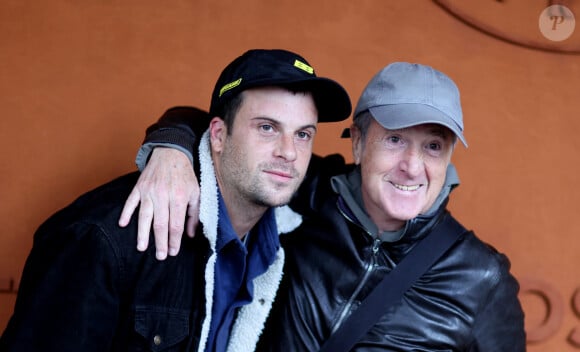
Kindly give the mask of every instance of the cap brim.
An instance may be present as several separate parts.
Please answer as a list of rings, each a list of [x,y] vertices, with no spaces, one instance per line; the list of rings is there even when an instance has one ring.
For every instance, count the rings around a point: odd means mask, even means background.
[[[351,115],[352,107],[349,95],[343,87],[334,81],[326,78],[317,77],[304,82],[308,86],[310,86],[318,109],[319,117],[319,122],[336,122],[346,120]]]
[[[385,128],[392,130],[410,127],[422,124],[426,124],[430,123],[442,125],[451,130],[461,141],[466,148],[467,144],[461,128],[449,117],[438,109],[427,105],[416,103],[408,103],[406,104],[401,104],[383,105],[369,108],[369,110],[377,122]]]

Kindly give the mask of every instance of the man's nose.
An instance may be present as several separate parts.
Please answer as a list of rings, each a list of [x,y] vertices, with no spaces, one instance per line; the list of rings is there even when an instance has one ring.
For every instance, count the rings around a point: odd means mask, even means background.
[[[421,171],[423,166],[423,160],[421,152],[415,148],[410,147],[406,150],[401,161],[401,169],[411,176],[417,176]]]
[[[297,153],[295,143],[295,139],[293,135],[282,135],[279,141],[279,144],[277,150],[277,155],[275,156],[281,157],[289,161],[293,161],[297,158]]]

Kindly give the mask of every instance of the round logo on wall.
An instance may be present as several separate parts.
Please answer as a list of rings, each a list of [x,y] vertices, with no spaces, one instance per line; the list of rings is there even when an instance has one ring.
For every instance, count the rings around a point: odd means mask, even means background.
[[[467,25],[492,37],[517,45],[533,49],[572,54],[580,54],[580,30],[576,30],[574,13],[580,13],[580,1],[574,0],[517,1],[499,0],[472,1],[456,0],[434,0],[438,5],[449,13],[457,18]]]
[[[539,28],[541,32],[547,39],[558,42],[566,40],[574,33],[575,27],[575,18],[573,13],[568,7],[561,5],[552,5],[543,10],[539,19]]]

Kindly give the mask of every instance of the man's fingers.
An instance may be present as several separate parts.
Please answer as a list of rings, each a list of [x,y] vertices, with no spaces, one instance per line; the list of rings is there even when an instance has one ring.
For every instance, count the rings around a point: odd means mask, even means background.
[[[193,238],[195,235],[195,229],[199,222],[199,200],[200,190],[199,186],[196,182],[194,185],[194,190],[191,194],[188,206],[187,213],[188,213],[187,228],[186,230],[189,237]]]
[[[139,210],[138,228],[137,241],[137,249],[140,251],[145,251],[148,246],[151,224],[153,216],[153,209],[152,204],[150,200],[145,199],[141,201],[141,206]]]
[[[169,213],[168,202],[166,198],[156,199],[155,203],[153,222],[153,229],[155,241],[156,251],[156,257],[158,260],[162,260],[166,259],[168,251],[168,235],[169,217]]]
[[[195,230],[199,221],[199,218],[198,213],[194,213],[196,214],[193,216],[188,217],[186,230],[187,235],[192,238],[195,236]]]
[[[181,240],[184,230],[184,225],[186,213],[186,203],[177,201],[172,201],[174,202],[170,202],[169,217],[169,255],[174,256],[179,252]]]
[[[137,249],[144,252],[147,248],[153,233],[157,260],[164,260],[169,255],[176,255],[179,251],[185,224],[186,214],[194,204],[187,230],[188,234],[193,237],[195,227],[197,223],[199,207],[199,187],[188,157],[178,150],[167,148],[155,148],[147,165],[141,174],[137,183],[126,202],[119,219],[120,226],[126,226],[130,221],[140,203],[137,236]],[[190,201],[195,197],[195,202]]]
[[[169,245],[168,254],[171,256],[176,256],[178,253],[180,249],[181,239],[183,232],[181,232],[180,235],[172,234],[170,232],[169,239]]]
[[[140,193],[136,186],[134,187],[130,194],[125,203],[121,214],[118,222],[119,226],[124,227],[128,225],[133,214],[140,202]]]

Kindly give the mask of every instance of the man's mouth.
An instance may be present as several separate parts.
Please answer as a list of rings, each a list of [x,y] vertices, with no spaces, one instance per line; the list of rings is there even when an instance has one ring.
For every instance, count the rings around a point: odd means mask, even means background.
[[[268,170],[264,172],[278,177],[291,179],[294,177],[292,173],[284,172],[285,171],[272,170]]]
[[[407,185],[396,184],[391,182],[392,185],[396,188],[403,191],[415,191],[422,187],[422,184],[416,185],[411,185],[407,186]]]

